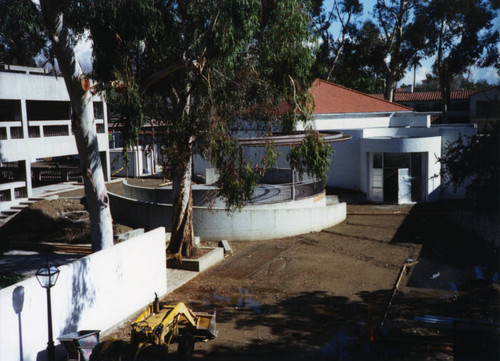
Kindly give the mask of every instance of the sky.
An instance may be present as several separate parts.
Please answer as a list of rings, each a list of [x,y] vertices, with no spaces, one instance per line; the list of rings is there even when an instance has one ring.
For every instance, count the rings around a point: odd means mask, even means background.
[[[491,67],[481,69],[474,66],[471,70],[471,78],[476,81],[486,79],[490,84],[495,85],[500,84],[500,77],[495,68]],[[84,42],[80,42],[76,47],[76,55],[85,71],[89,71],[91,68],[91,62],[92,46],[91,42],[88,41]],[[426,74],[431,72],[431,70],[433,59],[427,59],[421,62],[421,66],[416,69],[415,79],[417,84],[426,78]],[[377,0],[361,0],[364,7],[364,13],[362,21],[373,16],[373,7]],[[403,79],[398,82],[398,85],[405,84],[413,84],[413,71],[408,71]],[[500,11],[494,21],[494,26],[497,31],[500,32]],[[331,9],[334,0],[325,0],[324,5],[325,9],[327,10]],[[332,31],[335,36],[339,34],[339,24],[333,24]]]
[[[490,84],[495,85],[500,83],[500,77],[495,68],[492,67],[480,69],[482,68],[473,67],[471,70],[471,78],[476,81],[486,79]],[[417,68],[415,78],[417,84],[426,78],[426,74],[431,72],[433,59],[427,59],[421,62],[421,66]],[[373,18],[373,8],[377,0],[361,0],[364,10],[364,14],[361,21],[363,21],[369,18]],[[408,71],[403,79],[398,82],[398,84],[406,84],[408,85],[413,84],[413,71]],[[497,16],[493,22],[495,30],[500,31],[500,12],[497,12]],[[330,10],[332,8],[333,0],[324,0],[324,6],[326,10]],[[334,35],[339,35],[339,25],[334,23],[332,30]]]

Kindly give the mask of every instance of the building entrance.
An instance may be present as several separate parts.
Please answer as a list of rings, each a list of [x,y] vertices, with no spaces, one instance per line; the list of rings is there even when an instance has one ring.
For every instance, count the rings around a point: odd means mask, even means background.
[[[371,200],[376,201],[392,203],[405,203],[418,202],[422,201],[422,196],[423,192],[422,185],[422,153],[373,153],[371,167],[370,191]]]

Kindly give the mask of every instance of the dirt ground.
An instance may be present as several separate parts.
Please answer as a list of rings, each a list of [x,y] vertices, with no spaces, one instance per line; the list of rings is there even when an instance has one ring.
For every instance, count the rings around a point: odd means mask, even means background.
[[[193,359],[214,360],[440,360],[499,359],[498,327],[490,333],[492,322],[500,322],[498,273],[499,265],[498,250],[476,233],[462,227],[456,216],[465,205],[455,202],[409,206],[348,204],[347,220],[336,226],[322,231],[274,240],[255,242],[230,242],[234,254],[161,300],[170,303],[183,302],[196,311],[217,311],[218,337],[207,342],[196,343]],[[439,322],[430,327],[416,321],[426,315],[460,318],[465,328],[451,330]],[[130,326],[125,325],[104,338],[129,339]],[[401,274],[402,266],[411,260],[420,262]],[[392,291],[400,275],[401,280],[396,292]],[[152,181],[142,180],[143,185],[155,186]]]

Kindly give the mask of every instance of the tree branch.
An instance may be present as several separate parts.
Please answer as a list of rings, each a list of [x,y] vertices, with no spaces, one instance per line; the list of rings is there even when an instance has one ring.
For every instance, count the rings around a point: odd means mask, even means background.
[[[172,65],[157,72],[153,74],[140,83],[140,87],[139,89],[141,94],[144,94],[150,86],[179,70],[185,69],[186,67],[184,63],[180,63],[178,64]]]

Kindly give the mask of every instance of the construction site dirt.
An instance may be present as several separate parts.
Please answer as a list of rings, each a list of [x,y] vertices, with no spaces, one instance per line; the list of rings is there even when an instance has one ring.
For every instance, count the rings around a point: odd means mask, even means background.
[[[499,360],[500,291],[498,275],[499,256],[497,248],[474,231],[463,227],[460,223],[467,206],[460,202],[443,202],[435,204],[409,205],[348,205],[347,219],[340,225],[318,232],[280,239],[255,242],[230,242],[234,254],[165,297],[163,301],[170,303],[183,302],[194,310],[211,312],[216,308],[218,337],[210,341],[196,344],[193,359],[215,360]],[[130,332],[130,325],[125,325],[106,337],[128,339]]]
[[[499,360],[500,289],[498,248],[479,230],[465,226],[463,214],[469,211],[465,202],[449,202],[412,205],[384,205],[348,204],[346,221],[336,226],[322,231],[286,238],[253,242],[229,242],[234,254],[169,294],[162,300],[170,304],[182,301],[193,310],[212,312],[217,309],[217,337],[209,342],[196,342],[193,359],[216,360]],[[127,322],[101,339],[117,338],[127,340],[130,336],[131,326]]]

